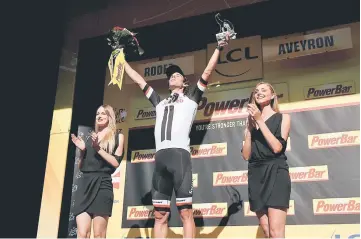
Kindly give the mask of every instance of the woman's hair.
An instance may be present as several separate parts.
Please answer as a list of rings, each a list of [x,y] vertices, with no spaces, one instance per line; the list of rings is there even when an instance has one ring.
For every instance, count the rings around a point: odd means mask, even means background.
[[[278,101],[277,99],[277,95],[273,87],[270,83],[264,82],[259,82],[255,87],[253,91],[251,103],[254,104],[256,104],[259,109],[261,107],[256,103],[255,99],[255,95],[254,93],[256,89],[259,85],[264,84],[268,86],[270,88],[271,92],[274,96],[273,100],[272,98],[270,104],[272,109],[276,112],[280,112],[279,109]]]
[[[113,152],[116,142],[115,143],[116,125],[116,119],[115,114],[113,109],[110,105],[106,105],[106,104],[99,107],[103,107],[108,117],[108,124],[107,126],[108,130],[106,134],[99,144],[101,148],[102,148],[110,154],[113,154]],[[98,126],[95,122],[95,132],[97,133],[99,130]]]

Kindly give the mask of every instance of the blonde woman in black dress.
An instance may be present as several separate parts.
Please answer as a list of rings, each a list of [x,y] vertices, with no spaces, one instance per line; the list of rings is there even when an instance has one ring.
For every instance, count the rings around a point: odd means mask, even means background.
[[[242,151],[243,158],[248,161],[248,183],[250,210],[256,213],[260,224],[266,237],[275,238],[284,238],[287,212],[289,204],[291,189],[291,183],[289,173],[289,169],[285,152],[290,129],[290,116],[279,112],[276,92],[269,83],[261,82],[256,86],[249,104],[247,110],[249,114],[247,127],[245,131],[245,142]]]
[[[116,132],[116,122],[114,110],[110,105],[103,105],[98,108],[96,115],[95,128],[95,132],[91,132],[84,140],[72,134],[72,141],[81,151],[81,161],[78,166],[83,175],[79,180],[78,189],[75,195],[74,217],[76,216],[78,238],[89,238],[91,233],[91,225],[93,220],[93,233],[95,238],[105,238],[107,229],[108,219],[112,215],[113,199],[113,189],[111,175],[119,165],[123,154],[123,148],[124,136]]]

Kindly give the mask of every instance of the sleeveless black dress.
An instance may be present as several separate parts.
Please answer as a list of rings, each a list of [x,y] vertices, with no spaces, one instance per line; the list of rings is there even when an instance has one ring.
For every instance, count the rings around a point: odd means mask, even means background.
[[[115,172],[116,168],[111,165],[96,152],[93,148],[91,138],[85,141],[86,147],[86,151],[80,169],[83,174],[79,180],[78,189],[75,194],[74,217],[86,211],[92,218],[95,215],[111,217],[114,197],[113,192],[113,188],[111,175]],[[115,137],[115,146],[112,155],[114,155],[119,143],[119,134],[117,133]],[[121,159],[118,162],[120,163]]]
[[[289,167],[287,163],[287,158],[285,154],[287,143],[281,136],[282,113],[275,113],[268,119],[267,119],[265,123],[274,136],[281,142],[282,146],[281,152],[277,154],[273,153],[262,133],[260,129],[254,128],[251,133],[251,155],[248,166],[248,185],[250,210],[254,212],[265,210],[270,207],[273,208],[289,208],[289,204],[291,189],[291,182],[289,174]]]

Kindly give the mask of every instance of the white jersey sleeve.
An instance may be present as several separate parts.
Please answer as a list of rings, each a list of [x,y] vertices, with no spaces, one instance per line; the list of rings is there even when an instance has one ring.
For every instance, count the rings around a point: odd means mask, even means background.
[[[189,98],[198,104],[199,104],[200,100],[201,102],[202,96],[203,94],[206,89],[208,82],[200,78],[197,83],[197,85],[190,90],[189,94]]]
[[[154,91],[152,87],[147,84],[146,84],[144,88],[143,87],[143,91],[145,95],[155,108],[161,101],[161,97],[158,94],[158,93]]]

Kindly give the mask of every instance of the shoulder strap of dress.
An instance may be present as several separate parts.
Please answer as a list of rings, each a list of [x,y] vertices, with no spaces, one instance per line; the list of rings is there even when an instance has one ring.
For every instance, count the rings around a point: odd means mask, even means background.
[[[113,152],[114,154],[117,148],[118,148],[119,142],[119,134],[120,133],[116,132],[114,138],[115,138],[115,142]]]
[[[116,143],[116,147],[118,147],[119,141],[119,134],[117,131],[115,137]]]
[[[281,128],[282,120],[283,116],[282,113],[277,112],[276,114],[277,114],[276,116],[277,120],[278,128],[277,126],[277,131],[280,136],[281,134]]]

